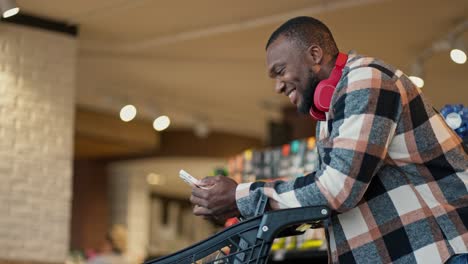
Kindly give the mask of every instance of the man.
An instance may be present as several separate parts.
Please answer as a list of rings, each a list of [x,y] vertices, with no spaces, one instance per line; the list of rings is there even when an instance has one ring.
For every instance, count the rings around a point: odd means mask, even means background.
[[[468,251],[468,157],[461,140],[445,123],[420,92],[401,71],[373,58],[359,56],[355,54],[340,55],[330,30],[318,20],[308,17],[297,17],[286,22],[273,33],[266,46],[267,62],[270,77],[276,79],[276,92],[287,95],[301,113],[313,113],[317,106],[315,90],[320,82],[329,79],[334,68],[343,60],[344,66],[337,82],[325,120],[317,125],[317,143],[320,165],[316,172],[287,182],[251,183],[238,184],[226,177],[210,177],[203,179],[202,185],[212,186],[208,189],[192,188],[191,202],[195,205],[193,214],[221,219],[241,215],[248,217],[252,215],[259,198],[264,194],[270,198],[269,206],[272,210],[315,205],[328,205],[333,211],[328,227],[330,256],[333,263],[438,263],[462,261]]]

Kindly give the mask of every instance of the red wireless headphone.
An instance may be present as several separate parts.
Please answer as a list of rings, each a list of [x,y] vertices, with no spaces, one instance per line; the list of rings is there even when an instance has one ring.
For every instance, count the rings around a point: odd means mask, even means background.
[[[310,115],[315,119],[319,121],[325,121],[326,117],[325,112],[328,112],[330,107],[331,102],[334,91],[342,75],[342,71],[347,61],[348,56],[343,53],[339,53],[335,63],[335,66],[332,71],[328,79],[320,81],[315,90],[314,97],[314,101],[309,111]]]

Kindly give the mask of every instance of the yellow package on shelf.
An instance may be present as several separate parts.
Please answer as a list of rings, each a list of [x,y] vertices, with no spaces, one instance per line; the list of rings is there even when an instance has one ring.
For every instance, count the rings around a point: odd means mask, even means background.
[[[324,241],[323,240],[313,239],[315,240],[310,240],[304,241],[304,242],[300,248],[301,249],[313,249],[320,248],[324,243]]]
[[[285,248],[285,246],[286,238],[278,238],[276,239],[275,239],[272,245],[271,250],[272,251],[277,251]]]

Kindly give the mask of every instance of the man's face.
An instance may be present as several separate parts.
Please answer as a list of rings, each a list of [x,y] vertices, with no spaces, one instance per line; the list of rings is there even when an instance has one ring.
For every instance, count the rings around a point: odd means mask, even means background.
[[[276,79],[275,90],[278,93],[288,96],[291,102],[296,105],[299,113],[307,114],[313,103],[313,98],[316,86],[320,81],[307,64],[305,58],[307,51],[301,48],[295,43],[282,36],[269,45],[267,52],[267,65],[270,78]]]

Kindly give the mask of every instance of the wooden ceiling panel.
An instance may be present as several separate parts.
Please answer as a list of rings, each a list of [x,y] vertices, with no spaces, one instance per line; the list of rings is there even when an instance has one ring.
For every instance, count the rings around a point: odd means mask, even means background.
[[[354,49],[359,53],[378,57],[408,73],[410,65],[418,53],[446,34],[460,20],[467,19],[468,1],[464,0],[441,1],[437,0],[300,0],[218,1],[214,0],[184,1],[137,0],[69,1],[48,0],[38,1],[18,0],[23,10],[45,16],[80,23],[80,47],[78,59],[77,88],[78,104],[94,109],[102,109],[115,112],[124,103],[130,101],[140,103],[143,108],[150,108],[146,117],[149,123],[156,112],[170,115],[175,126],[192,127],[198,115],[204,117],[213,129],[264,137],[266,120],[278,117],[280,105],[289,104],[287,99],[274,93],[273,82],[266,77],[264,45],[272,31],[284,20],[281,15],[292,14],[299,9],[305,11],[300,15],[312,15],[324,21],[331,28],[342,52]],[[447,103],[468,103],[468,78],[466,74],[468,65],[456,65],[449,60],[446,52],[434,55],[425,66],[426,84],[423,90],[438,108]],[[120,101],[109,107],[108,101]],[[468,43],[468,34],[463,37]]]
[[[158,149],[160,144],[159,139],[159,133],[153,130],[151,122],[136,120],[126,123],[120,120],[117,113],[114,115],[92,111],[88,109],[78,108],[75,115],[75,158],[79,159],[83,158],[114,157],[132,154],[147,153]]]

